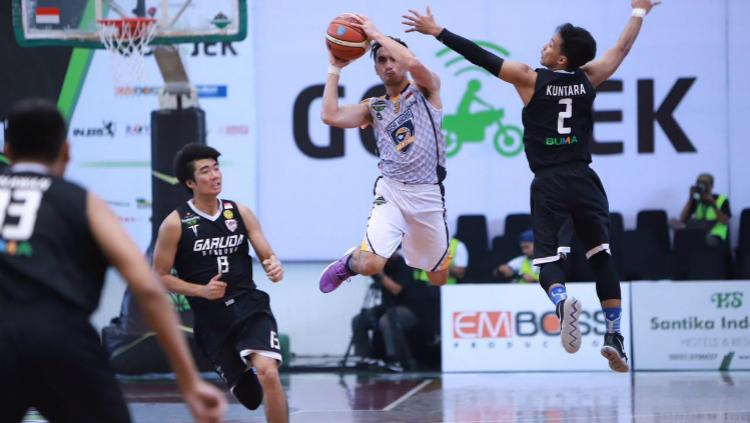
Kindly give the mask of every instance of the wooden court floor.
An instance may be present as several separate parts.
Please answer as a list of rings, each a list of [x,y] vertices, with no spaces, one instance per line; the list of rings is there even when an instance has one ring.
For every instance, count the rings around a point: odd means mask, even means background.
[[[641,372],[630,374],[601,373],[492,373],[428,374],[422,373],[378,374],[295,373],[282,375],[289,402],[291,422],[337,423],[342,422],[601,422],[750,422],[750,372]],[[190,422],[189,413],[181,402],[173,383],[169,381],[129,381],[123,383],[134,421],[140,423]],[[231,399],[226,422],[265,422],[262,410],[248,411]],[[44,421],[28,416],[27,421]]]

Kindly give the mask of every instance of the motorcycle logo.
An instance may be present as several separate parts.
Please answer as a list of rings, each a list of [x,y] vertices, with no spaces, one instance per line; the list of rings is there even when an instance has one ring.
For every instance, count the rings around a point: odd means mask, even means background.
[[[458,154],[464,143],[480,143],[491,137],[495,152],[502,156],[510,158],[520,154],[523,150],[523,130],[516,125],[507,125],[502,122],[505,115],[505,109],[496,107],[479,96],[482,86],[480,80],[475,78],[469,80],[455,113],[444,115],[442,125],[446,143],[446,156],[450,158]],[[476,41],[480,46],[494,51],[501,56],[509,56],[508,51],[501,47],[491,43],[482,41]],[[478,72],[488,74],[484,69],[471,65],[458,69],[453,75],[458,76],[468,72]],[[445,68],[466,60],[459,56],[446,61]],[[436,53],[437,58],[453,52],[450,48],[444,48]]]

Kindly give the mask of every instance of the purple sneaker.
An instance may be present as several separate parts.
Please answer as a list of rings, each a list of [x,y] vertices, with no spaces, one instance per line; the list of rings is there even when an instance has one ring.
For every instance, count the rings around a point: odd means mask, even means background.
[[[347,266],[347,262],[350,255],[351,255],[355,248],[353,247],[346,252],[343,257],[342,257],[328,265],[321,274],[319,282],[319,288],[321,292],[326,293],[332,292],[340,286],[344,282],[350,279],[354,274],[350,272]]]

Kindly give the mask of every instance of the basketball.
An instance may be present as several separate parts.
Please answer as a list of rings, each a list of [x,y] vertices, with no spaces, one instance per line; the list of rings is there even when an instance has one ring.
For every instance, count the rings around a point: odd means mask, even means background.
[[[326,46],[336,58],[344,60],[353,60],[362,56],[369,48],[369,42],[365,33],[360,29],[352,25],[352,23],[357,23],[356,17],[351,13],[342,13],[334,18],[328,26],[326,34]]]

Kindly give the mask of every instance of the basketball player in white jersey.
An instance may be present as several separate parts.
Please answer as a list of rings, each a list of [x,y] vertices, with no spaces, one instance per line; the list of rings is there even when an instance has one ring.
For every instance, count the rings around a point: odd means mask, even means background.
[[[440,126],[442,119],[439,77],[422,64],[401,40],[382,35],[367,17],[358,14],[359,24],[354,24],[365,32],[372,44],[372,56],[375,62],[375,71],[385,85],[386,96],[368,99],[358,104],[339,106],[337,89],[341,69],[350,63],[332,56],[323,97],[322,121],[328,125],[341,128],[353,128],[371,125],[375,133],[380,160],[378,166],[382,174],[375,182],[373,206],[362,243],[325,268],[320,279],[320,290],[325,293],[335,290],[340,284],[356,274],[371,275],[381,272],[388,258],[402,244],[404,258],[409,266],[426,271],[431,283],[441,285],[447,281],[450,258],[448,253],[449,239],[442,181],[445,177],[445,145]]]

